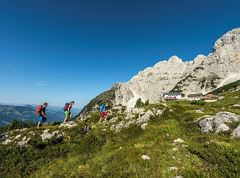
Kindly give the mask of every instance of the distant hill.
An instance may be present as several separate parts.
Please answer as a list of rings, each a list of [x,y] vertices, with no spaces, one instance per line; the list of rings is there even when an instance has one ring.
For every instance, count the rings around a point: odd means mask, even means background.
[[[109,103],[111,101],[115,98],[115,91],[114,89],[110,89],[110,90],[104,92],[100,94],[89,102],[89,104],[88,104],[84,107],[80,113],[81,114],[85,114],[92,110],[98,103],[99,105],[99,101],[101,101],[105,103]]]
[[[8,124],[13,120],[15,119],[20,120],[27,122],[36,122],[38,121],[38,117],[36,116],[35,111],[36,106],[30,105],[17,106],[11,105],[0,105],[0,126],[3,126]],[[56,122],[63,121],[64,117],[64,115],[63,111],[61,107],[52,107],[50,106],[47,108],[48,122]],[[73,115],[76,115],[78,112],[79,114],[79,110],[73,109]]]

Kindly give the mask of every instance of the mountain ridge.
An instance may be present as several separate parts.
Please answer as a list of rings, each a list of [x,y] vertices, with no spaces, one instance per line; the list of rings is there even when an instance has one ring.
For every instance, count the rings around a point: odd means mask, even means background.
[[[127,82],[123,83],[118,83],[115,92],[116,97],[115,100],[115,105],[121,104],[129,108],[133,108],[140,97],[145,103],[148,99],[150,103],[155,103],[162,99],[162,95],[164,92],[175,91],[180,91],[185,94],[196,93],[201,93],[205,94],[209,92],[225,85],[236,81],[240,79],[240,40],[240,28],[236,28],[228,32],[216,41],[213,47],[213,52],[206,56],[200,54],[196,56],[196,58],[191,61],[182,62],[184,61],[175,55],[166,60],[156,63],[153,67],[149,67],[140,72]]]
[[[127,82],[121,83],[115,83],[110,90],[104,92],[105,94],[114,91],[114,98],[110,97],[103,98],[107,101],[111,100],[115,106],[120,105],[126,106],[129,109],[134,108],[136,103],[139,98],[144,102],[148,101],[151,103],[156,103],[162,100],[162,94],[165,92],[176,91],[180,91],[187,95],[191,93],[201,93],[206,94],[219,88],[234,82],[240,80],[240,28],[236,28],[228,32],[218,39],[216,41],[213,46],[213,51],[206,56],[202,54],[197,55],[193,60],[187,61],[184,62],[182,59],[175,55],[166,60],[159,61],[152,67],[148,67],[144,70],[140,71]],[[84,113],[91,110],[88,103],[85,108],[89,110],[83,110],[80,114]],[[97,104],[98,97],[91,100],[91,103]],[[103,95],[101,94],[97,96]]]

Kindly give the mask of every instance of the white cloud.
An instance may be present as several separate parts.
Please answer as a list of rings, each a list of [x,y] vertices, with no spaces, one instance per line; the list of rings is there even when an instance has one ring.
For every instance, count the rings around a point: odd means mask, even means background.
[[[47,81],[38,81],[36,84],[35,82],[35,86],[46,86],[47,85]]]

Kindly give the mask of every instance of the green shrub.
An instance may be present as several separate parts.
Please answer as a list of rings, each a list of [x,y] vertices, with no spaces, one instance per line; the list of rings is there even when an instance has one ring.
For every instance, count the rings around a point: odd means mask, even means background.
[[[149,104],[149,100],[147,100],[144,104],[145,106],[149,106],[150,102]]]
[[[206,102],[203,100],[195,100],[190,102],[192,103],[190,104],[202,106],[205,105]]]
[[[50,125],[54,126],[59,125],[63,122],[54,122]]]
[[[2,126],[4,127],[0,127],[0,134],[2,134],[6,132],[7,130],[8,132],[8,126]]]
[[[90,124],[92,122],[93,123],[97,123],[99,121],[100,117],[99,112],[92,112],[89,119]]]
[[[239,177],[240,175],[240,152],[230,147],[225,147],[227,146],[217,144],[217,143],[212,142],[208,144],[204,144],[203,146],[190,147],[189,150],[191,153],[196,155],[200,158],[203,159],[215,175],[213,176],[220,177]]]
[[[9,126],[8,125],[8,130],[20,129],[25,128],[29,128],[34,126],[34,123],[29,122],[27,123],[23,121],[19,120],[13,120]]]
[[[0,158],[5,161],[0,161],[0,177],[27,177],[34,172],[39,169],[43,166],[57,158],[61,157],[66,156],[68,151],[67,147],[64,147],[61,145],[58,146],[46,147],[43,149],[37,149],[34,147],[25,147],[7,146],[9,147],[4,146],[0,146]]]
[[[144,106],[146,104],[143,103],[141,98],[139,98],[136,103],[135,107],[138,108],[140,108]]]
[[[44,149],[47,145],[47,144],[43,142],[40,136],[41,135],[36,135],[34,136],[30,139],[30,140],[28,144],[32,146],[33,148],[40,149]]]

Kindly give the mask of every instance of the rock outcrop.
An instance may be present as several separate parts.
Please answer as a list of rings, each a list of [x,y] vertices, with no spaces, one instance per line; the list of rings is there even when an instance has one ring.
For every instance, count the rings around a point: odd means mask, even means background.
[[[125,83],[120,83],[115,86],[115,105],[122,104],[128,108],[132,108],[135,106],[137,99],[141,98],[143,102],[148,100],[152,103],[159,102],[162,97],[163,92],[167,92],[173,89],[176,84],[181,80],[186,72],[192,68],[192,62],[182,62],[182,60],[176,56],[172,56],[167,62],[166,60],[158,63],[154,66],[146,69],[143,71],[139,72],[139,74],[133,77],[129,82]]]
[[[230,131],[231,128],[230,127],[228,124],[236,123],[240,122],[240,116],[237,115],[233,113],[227,112],[220,112],[216,114],[216,115],[208,117],[208,116],[198,119],[200,120],[199,125],[201,128],[201,133],[208,133],[212,132],[216,133],[220,133],[228,131]],[[235,129],[232,135],[235,137],[240,137],[240,125],[239,127]]]
[[[58,127],[61,128],[70,128],[68,129],[73,128],[78,126],[77,122],[71,121],[70,122],[64,123],[63,123]]]
[[[183,79],[174,87],[179,88],[185,93],[196,92],[201,92],[206,93],[215,89],[236,81],[240,79],[240,28],[231,31],[227,33],[217,40],[213,48],[213,53],[211,53],[195,67],[193,71],[192,71]]]
[[[236,138],[240,138],[240,125],[233,131],[232,136]]]
[[[37,139],[40,138],[39,142],[41,140],[43,142],[51,140],[52,143],[57,144],[62,142],[63,141],[66,134],[61,130],[54,130],[46,129],[42,131],[41,130],[37,130],[28,132],[25,132],[29,130],[26,128],[22,129],[20,129],[12,130],[8,132],[4,133],[0,135],[0,144],[7,145],[11,144],[23,147],[28,146],[29,142],[37,138]]]
[[[146,130],[148,123],[151,119],[152,118],[160,116],[165,110],[166,109],[165,106],[161,106],[162,108],[163,109],[155,108],[148,109],[138,108],[133,108],[130,112],[126,110],[127,111],[122,111],[121,107],[114,115],[118,114],[117,115],[119,116],[112,117],[108,122],[110,125],[111,123],[111,130],[115,132],[116,133],[121,131],[122,129],[127,128],[131,125],[134,124],[138,125],[140,126],[142,130]],[[116,110],[116,106],[114,109]],[[111,113],[110,116],[111,118]]]
[[[149,100],[150,103],[155,103],[162,99],[162,94],[173,90],[177,91],[181,91],[185,94],[196,92],[206,93],[225,85],[235,81],[240,80],[240,27],[227,33],[217,40],[213,48],[213,53],[211,53],[207,56],[199,55],[192,61],[184,62],[176,56],[171,57],[169,60],[165,60],[158,63],[154,66],[146,69],[140,72],[129,81],[125,83],[119,83],[114,86],[115,94],[114,104],[116,105],[120,104],[125,106],[129,109],[133,108],[140,97],[144,101]]]
[[[40,135],[42,139],[42,141],[45,141],[50,139],[54,137],[54,136],[58,136],[56,137],[60,136],[59,131],[57,130],[51,133],[50,131],[49,133],[49,129],[45,129],[47,130],[44,130],[42,134]]]

